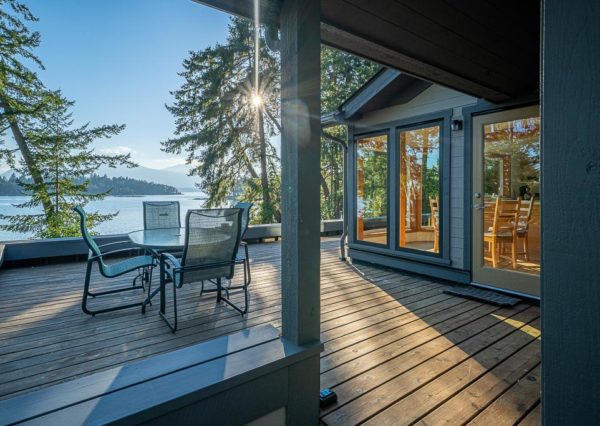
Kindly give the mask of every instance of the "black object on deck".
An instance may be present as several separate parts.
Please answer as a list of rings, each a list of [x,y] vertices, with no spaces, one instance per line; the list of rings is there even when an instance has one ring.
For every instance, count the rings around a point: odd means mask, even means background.
[[[521,299],[496,292],[494,291],[468,286],[461,287],[457,286],[444,290],[444,293],[466,298],[473,299],[503,307],[511,307],[522,301]]]
[[[320,398],[320,408],[324,408],[336,402],[337,402],[337,394],[333,391],[327,388],[320,391],[319,400]]]

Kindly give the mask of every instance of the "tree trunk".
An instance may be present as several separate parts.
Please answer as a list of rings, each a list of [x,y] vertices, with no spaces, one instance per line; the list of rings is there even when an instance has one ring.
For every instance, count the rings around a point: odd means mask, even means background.
[[[261,184],[262,194],[262,211],[263,221],[272,221],[271,213],[269,213],[271,208],[271,203],[269,189],[269,183],[267,165],[267,150],[264,126],[264,115],[262,109],[258,109],[258,132],[260,147]]]
[[[323,193],[324,198],[326,202],[329,200],[330,194],[329,188],[325,179],[321,171],[320,174],[320,182]]]
[[[16,120],[13,116],[7,116],[7,120],[10,126],[13,135],[19,150],[34,184],[45,191],[45,195],[41,200],[46,218],[49,219],[53,212],[53,206],[51,201],[45,188],[45,184],[43,178],[34,162],[31,152]],[[6,112],[8,108],[5,101],[1,99],[0,105]]]

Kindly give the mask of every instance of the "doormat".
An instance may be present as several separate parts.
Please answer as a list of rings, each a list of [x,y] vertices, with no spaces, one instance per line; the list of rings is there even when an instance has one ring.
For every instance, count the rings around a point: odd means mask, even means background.
[[[511,307],[522,301],[521,299],[496,292],[475,287],[467,286],[462,287],[453,287],[453,288],[444,290],[444,293],[470,299],[472,299],[503,307]]]

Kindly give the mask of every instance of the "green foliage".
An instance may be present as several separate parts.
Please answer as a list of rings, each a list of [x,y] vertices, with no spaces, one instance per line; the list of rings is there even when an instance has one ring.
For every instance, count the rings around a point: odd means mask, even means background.
[[[362,173],[362,195],[360,189],[358,196],[358,210],[361,211],[364,218],[371,218],[383,216],[387,215],[387,179],[388,175],[387,168],[387,138],[375,137],[376,138],[363,139],[358,146],[357,151],[358,170]]]
[[[380,69],[378,65],[348,53],[325,46],[321,50],[321,109],[323,113],[334,111],[357,90],[364,84]],[[321,214],[323,219],[332,219],[341,217],[343,205],[343,150],[338,143],[334,142],[327,138],[321,138]],[[330,135],[345,141],[347,137],[347,126],[336,126],[326,130]]]
[[[269,139],[280,131],[276,118],[279,108],[279,58],[267,49],[261,36],[259,87],[254,87],[254,31],[252,22],[232,17],[229,27],[229,35],[225,44],[219,44],[198,52],[192,52],[183,64],[184,70],[180,74],[185,80],[182,86],[173,93],[175,100],[174,104],[167,107],[175,119],[177,137],[163,142],[164,151],[178,154],[185,152],[190,163],[196,159],[198,165],[192,169],[191,173],[201,178],[200,188],[208,195],[207,206],[221,205],[236,186],[241,183],[253,188],[247,195],[260,198],[253,199],[262,211],[261,215],[264,220],[271,221],[279,208],[269,196],[272,192],[268,177],[278,173],[279,161],[276,151]],[[263,101],[259,108],[251,102],[255,93],[259,94]],[[256,181],[261,191],[255,191]]]
[[[278,55],[268,50],[261,35],[259,87],[254,88],[254,29],[250,21],[232,17],[227,43],[191,53],[183,64],[184,84],[174,92],[175,103],[167,107],[175,119],[177,137],[163,142],[165,151],[179,154],[185,152],[190,163],[195,159],[199,165],[190,171],[201,178],[200,188],[208,195],[207,206],[221,205],[236,188],[242,188],[242,200],[254,202],[257,207],[252,221],[264,223],[280,220],[280,161],[269,139],[279,133],[280,87],[280,64]],[[321,62],[322,111],[333,111],[379,69],[377,65],[338,50],[322,47]],[[340,217],[343,198],[343,153],[339,145],[323,138],[321,148],[322,175],[321,180],[323,218]],[[346,136],[345,125],[330,129],[331,134],[344,140]],[[257,90],[264,101],[259,109],[249,101]]]
[[[0,134],[2,138],[10,123],[15,123],[18,118],[26,119],[39,116],[44,113],[44,109],[57,102],[55,93],[46,89],[31,66],[43,69],[43,65],[33,51],[40,45],[40,33],[29,31],[25,24],[37,21],[26,6],[14,0],[0,0],[0,123],[3,130]],[[1,154],[5,156],[10,153],[5,150]]]
[[[6,223],[0,227],[5,230],[15,232],[30,232],[37,237],[58,237],[79,235],[77,220],[72,211],[73,205],[84,205],[89,201],[102,199],[107,192],[88,194],[88,176],[92,174],[102,165],[113,167],[120,164],[134,165],[127,155],[104,155],[95,153],[91,147],[93,140],[108,138],[121,132],[125,126],[113,125],[90,128],[88,124],[75,129],[68,109],[74,104],[64,98],[59,91],[48,90],[28,64],[43,70],[43,65],[34,52],[40,43],[40,35],[27,29],[26,23],[37,21],[26,6],[15,0],[0,0],[0,110],[1,138],[9,128],[17,144],[18,150],[2,150],[2,155],[7,161],[25,179],[19,182],[23,192],[31,194],[30,200],[16,206],[23,208],[33,208],[42,207],[42,213],[37,215],[0,216]],[[116,214],[101,214],[93,212],[89,215],[91,225],[113,218]]]
[[[58,91],[55,98],[61,101],[51,108],[47,108],[41,117],[27,120],[22,128],[24,138],[27,142],[31,159],[42,179],[41,182],[31,179],[24,179],[18,181],[24,193],[30,194],[30,200],[15,206],[29,209],[51,205],[50,209],[44,209],[42,214],[28,215],[0,216],[7,224],[0,225],[0,229],[12,232],[32,233],[34,237],[50,238],[80,235],[77,218],[72,210],[75,205],[85,205],[89,202],[103,199],[109,192],[90,193],[88,189],[90,176],[102,165],[113,167],[119,165],[136,166],[130,160],[130,154],[122,155],[109,155],[96,153],[91,147],[93,141],[117,135],[124,129],[124,125],[110,125],[91,127],[87,124],[74,129],[71,115],[68,111],[74,102],[67,101]],[[117,213],[101,214],[97,212],[89,212],[91,226],[114,218]],[[20,176],[31,177],[30,169],[25,161],[12,159],[12,162]]]

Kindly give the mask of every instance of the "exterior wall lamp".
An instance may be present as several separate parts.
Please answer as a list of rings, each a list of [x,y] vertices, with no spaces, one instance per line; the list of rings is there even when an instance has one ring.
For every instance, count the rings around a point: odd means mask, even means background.
[[[463,121],[461,120],[452,120],[451,127],[453,131],[459,131],[463,129]]]

